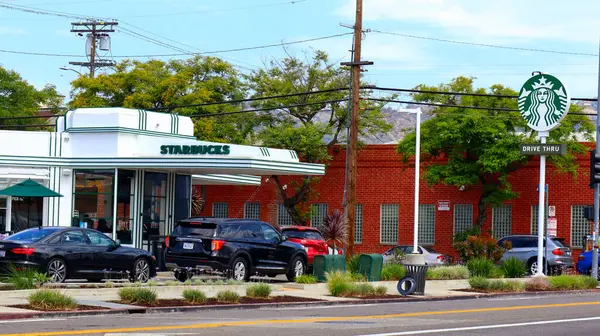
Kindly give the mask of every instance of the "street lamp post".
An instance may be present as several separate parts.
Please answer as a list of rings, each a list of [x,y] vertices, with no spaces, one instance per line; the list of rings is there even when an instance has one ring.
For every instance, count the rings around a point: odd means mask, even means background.
[[[82,74],[78,71],[71,68],[64,67],[60,67],[59,69],[65,71],[72,71],[76,73],[80,76],[82,76]]]

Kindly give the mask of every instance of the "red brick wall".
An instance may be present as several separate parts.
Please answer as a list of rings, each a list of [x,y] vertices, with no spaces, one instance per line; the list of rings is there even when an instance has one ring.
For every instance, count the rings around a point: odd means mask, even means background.
[[[412,244],[414,205],[414,168],[402,168],[399,155],[395,154],[395,145],[368,145],[359,152],[358,163],[357,202],[363,205],[363,243],[356,245],[357,252],[382,252],[390,247],[380,244],[380,204],[393,203],[399,204],[399,244]],[[436,204],[435,237],[435,247],[439,252],[455,255],[452,245],[454,204],[473,204],[473,220],[477,218],[477,203],[481,188],[476,188],[460,191],[454,186],[437,185],[430,187],[421,179],[420,204]],[[546,179],[549,186],[549,204],[556,206],[556,214],[558,225],[558,236],[563,237],[570,241],[571,205],[593,204],[592,190],[588,187],[589,175],[589,163],[587,155],[579,159],[580,166],[577,180],[566,174],[559,174],[548,164]],[[244,187],[234,186],[207,186],[206,206],[203,215],[212,215],[212,202],[227,202],[229,206],[229,217],[243,217],[244,202],[261,202],[261,220],[275,223],[277,219],[277,206],[279,199],[273,180],[264,178],[261,186]],[[512,230],[514,234],[530,234],[531,206],[538,203],[537,185],[539,181],[539,159],[533,159],[528,165],[509,177],[515,191],[520,193],[520,197],[507,203],[512,205]],[[345,168],[345,151],[341,150],[333,153],[333,160],[327,168],[326,174],[315,188],[319,195],[310,201],[316,203],[327,203],[330,211],[336,208],[342,208]],[[450,211],[437,211],[438,200],[450,200]],[[484,229],[491,229],[492,219],[492,210],[488,209]],[[289,183],[293,178],[285,177],[283,183]]]

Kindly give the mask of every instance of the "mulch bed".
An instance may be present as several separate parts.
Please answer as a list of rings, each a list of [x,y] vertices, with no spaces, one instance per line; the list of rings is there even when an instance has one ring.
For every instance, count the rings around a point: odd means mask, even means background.
[[[399,295],[383,295],[379,296],[347,296],[347,298],[360,299],[393,299],[406,298],[406,297]]]
[[[110,308],[95,306],[79,305],[74,309],[68,311],[80,311],[99,310],[110,310]],[[34,308],[30,305],[26,304],[21,304],[23,305],[11,305],[7,307],[25,309],[29,310],[46,311],[63,311],[61,310],[42,310]]]
[[[520,292],[514,292],[494,291],[486,290],[464,289],[456,289],[452,291],[454,291],[474,293],[485,293],[489,294],[508,293],[522,293],[527,292],[531,293],[540,292],[560,292],[571,291],[575,292],[580,291],[585,291],[600,292],[600,288],[595,288],[597,289],[545,289],[527,290]]]
[[[189,303],[182,299],[159,299],[156,304],[149,304],[127,303],[119,301],[111,301],[116,303],[147,307],[174,307],[197,306],[229,305],[233,304],[231,303],[223,303],[219,302],[214,298],[209,298],[205,304],[195,304]],[[257,298],[241,297],[239,303],[233,303],[234,304],[251,304],[274,303],[287,303],[310,302],[322,302],[323,300],[308,298],[289,296],[276,296],[268,298]]]

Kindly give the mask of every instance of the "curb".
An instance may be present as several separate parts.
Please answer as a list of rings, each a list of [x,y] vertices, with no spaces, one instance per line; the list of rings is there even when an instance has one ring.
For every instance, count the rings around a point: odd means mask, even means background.
[[[404,298],[376,299],[369,299],[334,301],[321,301],[290,303],[270,303],[248,304],[222,305],[198,306],[162,307],[150,308],[144,307],[124,309],[115,309],[80,311],[46,312],[26,313],[0,314],[0,320],[10,320],[36,318],[69,317],[73,317],[107,315],[119,315],[140,314],[161,313],[188,312],[218,310],[249,310],[267,308],[314,307],[321,307],[357,304],[380,304],[393,303],[441,301],[454,301],[485,298],[504,297],[543,297],[567,295],[578,295],[594,293],[599,293],[599,290],[573,290],[571,291],[549,291],[533,292],[511,293],[474,293],[470,295],[425,297],[411,296]]]

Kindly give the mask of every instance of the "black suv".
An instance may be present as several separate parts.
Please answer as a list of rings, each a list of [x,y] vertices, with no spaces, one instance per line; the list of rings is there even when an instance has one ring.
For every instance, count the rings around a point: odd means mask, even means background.
[[[166,240],[165,261],[166,267],[173,272],[176,278],[181,281],[185,281],[195,274],[216,272],[225,274],[233,279],[247,281],[253,274],[273,276],[286,273],[288,280],[292,281],[298,276],[304,274],[307,264],[307,255],[302,245],[287,241],[287,237],[283,236],[268,223],[255,220],[239,219],[207,218],[191,218],[182,221],[177,224],[172,233]]]

